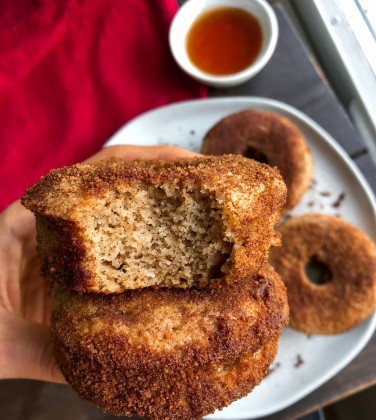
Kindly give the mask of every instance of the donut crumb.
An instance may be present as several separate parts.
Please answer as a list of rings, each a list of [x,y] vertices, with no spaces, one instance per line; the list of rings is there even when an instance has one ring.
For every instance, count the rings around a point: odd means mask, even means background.
[[[309,184],[309,189],[314,189],[317,185],[318,183],[316,179],[311,179],[310,186]]]
[[[281,366],[281,363],[279,362],[277,362],[273,364],[269,367],[268,373],[265,375],[268,376],[271,374],[277,369]]]
[[[304,361],[301,355],[299,354],[297,354],[295,364],[294,362],[294,366],[295,368],[299,368],[303,363],[304,365]]]
[[[332,207],[334,208],[338,208],[340,207],[342,203],[345,198],[345,192],[341,192],[336,200],[332,203]]]

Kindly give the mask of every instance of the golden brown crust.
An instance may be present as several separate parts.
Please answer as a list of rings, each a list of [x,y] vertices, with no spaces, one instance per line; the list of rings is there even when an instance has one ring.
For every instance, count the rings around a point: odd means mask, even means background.
[[[160,369],[166,366],[179,369],[237,357],[240,353],[256,351],[259,347],[288,322],[287,298],[284,285],[271,267],[265,267],[258,276],[236,284],[198,290],[192,289],[153,289],[149,288],[113,295],[106,295],[72,292],[55,285],[52,297],[52,330],[58,345],[64,348],[73,348],[75,352],[91,359],[104,360],[109,359],[118,366],[135,375],[141,374],[152,369]]]
[[[315,214],[308,214],[303,216],[290,218],[279,227],[282,237],[282,248],[271,250],[270,261],[286,285],[290,309],[290,322],[291,326],[301,331],[312,334],[330,334],[341,333],[354,327],[367,318],[374,311],[376,296],[376,246],[361,230],[334,216]],[[331,273],[329,281],[324,284],[318,285],[311,282],[305,272],[305,268],[312,257],[328,268]]]
[[[162,370],[145,372],[136,376],[130,376],[129,371],[123,366],[115,364],[110,358],[100,359],[95,356],[89,358],[73,347],[63,347],[57,342],[56,349],[56,358],[67,381],[82,398],[96,404],[117,415],[134,415],[146,417],[152,419],[198,419],[228,405],[232,402],[247,395],[264,377],[277,352],[279,333],[277,333],[255,353],[243,354],[234,359],[181,369],[174,369],[167,365]]]
[[[295,124],[287,118],[273,113],[248,109],[223,118],[210,129],[203,140],[202,153],[210,155],[237,154],[253,158],[267,163],[278,168],[286,184],[288,192],[284,213],[296,206],[301,197],[308,187],[312,177],[313,165],[309,149],[301,132]]]
[[[228,155],[219,157],[208,156],[204,157],[186,158],[166,161],[158,160],[145,160],[127,161],[120,159],[107,159],[91,164],[79,164],[54,170],[44,177],[35,185],[26,191],[22,199],[22,204],[35,213],[57,217],[64,217],[77,206],[77,201],[92,196],[100,197],[103,192],[109,189],[115,189],[119,185],[127,184],[129,188],[136,187],[138,183],[153,184],[167,183],[180,188],[189,187],[193,185],[200,185],[202,189],[212,190],[216,192],[218,196],[231,201],[235,211],[242,212],[249,207],[247,217],[257,217],[263,213],[269,214],[279,209],[280,205],[284,202],[286,193],[284,184],[278,170],[269,166],[247,160],[239,156]],[[259,201],[254,200],[255,196],[259,197]],[[230,200],[234,194],[236,199]],[[271,199],[270,193],[275,193]]]
[[[231,283],[256,273],[265,262],[270,245],[279,242],[273,226],[278,222],[286,194],[286,188],[278,171],[268,166],[237,156],[222,156],[220,157],[205,157],[167,161],[140,161],[128,162],[117,159],[111,159],[92,164],[80,164],[52,171],[37,184],[26,192],[22,199],[23,205],[35,213],[37,218],[38,245],[42,261],[42,272],[44,276],[74,290],[110,293],[115,289],[98,288],[98,277],[92,267],[91,246],[88,242],[77,209],[83,207],[90,209],[108,190],[119,191],[121,195],[139,188],[140,184],[169,186],[176,189],[187,189],[198,188],[206,194],[213,194],[222,207],[221,211],[226,215],[227,228],[234,243],[228,265],[233,267],[226,275],[227,282]],[[123,290],[119,286],[118,293]]]

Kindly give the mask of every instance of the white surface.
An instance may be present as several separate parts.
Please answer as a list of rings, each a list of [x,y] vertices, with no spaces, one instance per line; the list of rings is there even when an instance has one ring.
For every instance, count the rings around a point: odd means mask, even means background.
[[[278,37],[278,23],[274,12],[270,5],[264,0],[189,0],[179,9],[171,24],[169,35],[169,42],[172,53],[178,65],[188,74],[195,79],[207,85],[217,87],[228,87],[238,85],[248,80],[257,74],[267,63],[271,57],[275,49]],[[233,75],[221,76],[211,75],[202,71],[192,64],[188,56],[186,49],[186,36],[192,24],[200,14],[208,10],[220,6],[229,6],[243,9],[256,17],[260,24],[263,36],[263,40],[260,53],[255,61],[246,69]]]
[[[145,145],[168,144],[177,145],[195,151],[200,151],[202,138],[211,126],[226,115],[248,108],[253,108],[276,112],[286,116],[298,125],[304,134],[313,154],[315,185],[303,197],[301,201],[291,214],[295,215],[311,212],[338,214],[344,219],[361,228],[376,241],[376,210],[375,197],[358,169],[334,140],[312,120],[297,110],[279,102],[261,98],[237,98],[229,98],[200,100],[184,102],[160,108],[138,117],[124,127],[109,141],[108,145],[121,144],[132,144]],[[357,355],[370,339],[376,327],[376,314],[350,332],[334,336],[308,336],[288,328],[284,330],[275,364],[279,364],[252,393],[223,410],[207,417],[211,419],[249,419],[274,413],[292,404],[305,396],[331,378],[343,368]],[[338,209],[331,206],[343,191],[346,196]],[[294,367],[299,354],[305,362],[298,367]]]

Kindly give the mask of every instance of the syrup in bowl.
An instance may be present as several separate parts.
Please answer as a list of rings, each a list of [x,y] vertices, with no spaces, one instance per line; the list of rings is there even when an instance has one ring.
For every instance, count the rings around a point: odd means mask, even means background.
[[[235,7],[216,7],[201,14],[193,23],[187,35],[186,42],[186,47],[187,53],[193,65],[206,73],[216,75],[228,75],[240,72],[250,66],[257,58],[261,50],[263,38],[261,27],[258,21],[253,15],[246,11]]]

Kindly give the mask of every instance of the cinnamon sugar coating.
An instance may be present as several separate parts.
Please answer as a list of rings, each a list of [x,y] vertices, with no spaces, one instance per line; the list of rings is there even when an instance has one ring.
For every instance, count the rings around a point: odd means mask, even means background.
[[[103,295],[70,291],[55,284],[52,299],[52,327],[56,360],[67,381],[80,396],[116,414],[145,416],[152,419],[197,419],[227,405],[250,392],[263,378],[275,356],[282,327],[288,322],[287,300],[283,284],[271,267],[265,267],[260,275],[239,283],[198,290],[192,289],[145,289],[113,295]]]
[[[38,246],[42,262],[42,274],[72,290],[112,293],[151,286],[187,288],[192,286],[201,287],[217,283],[224,277],[229,284],[255,274],[266,261],[269,247],[279,242],[274,227],[280,217],[280,212],[286,198],[286,188],[277,170],[270,167],[242,157],[229,155],[220,157],[202,157],[169,161],[140,161],[128,162],[118,159],[109,159],[93,164],[80,164],[52,171],[22,197],[22,204],[36,214]]]
[[[372,314],[376,306],[376,247],[373,241],[362,231],[349,223],[334,216],[319,214],[309,214],[298,217],[290,218],[281,225],[279,229],[282,236],[282,246],[278,249],[272,249],[270,253],[270,261],[286,285],[290,310],[290,323],[293,328],[311,334],[332,334],[341,333],[356,326]],[[316,284],[310,281],[305,268],[312,261],[320,266],[325,275],[322,284]]]
[[[288,193],[283,212],[285,213],[295,207],[303,194],[309,186],[312,177],[313,165],[310,151],[305,141],[304,135],[291,120],[279,114],[251,109],[247,109],[230,115],[222,119],[213,126],[204,137],[202,148],[202,153],[210,155],[237,154],[263,162],[278,167],[286,184]]]
[[[82,399],[89,401],[116,415],[125,416],[135,415],[153,420],[190,420],[199,419],[247,395],[258,384],[268,372],[269,365],[273,362],[277,352],[279,335],[275,335],[256,352],[239,356],[235,359],[211,363],[181,370],[172,370],[167,365],[165,370],[151,373],[147,376],[140,376],[129,379],[123,367],[115,368],[92,361],[73,351],[69,352],[62,348],[57,348],[57,355],[62,371],[70,384]]]

